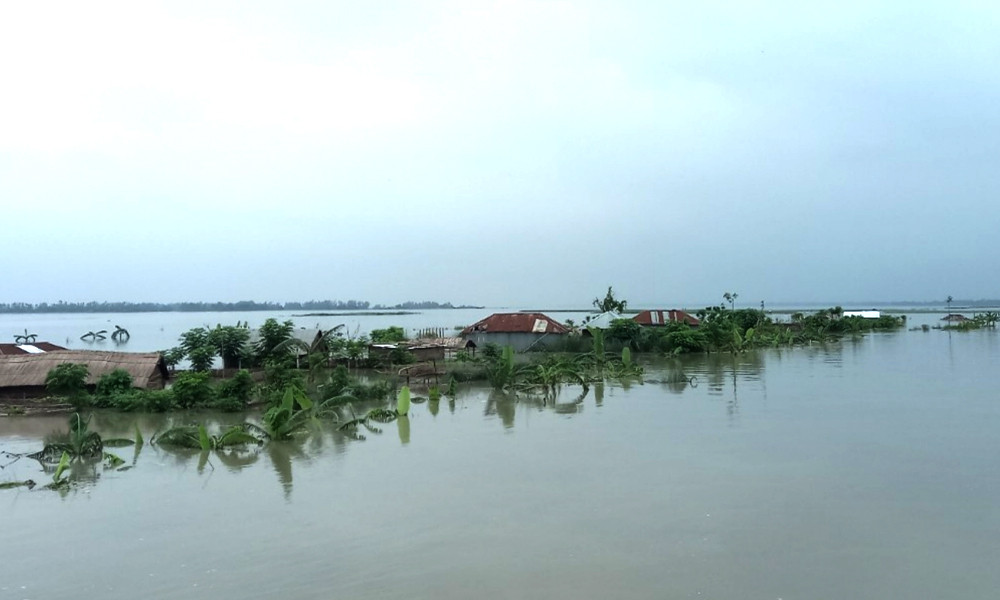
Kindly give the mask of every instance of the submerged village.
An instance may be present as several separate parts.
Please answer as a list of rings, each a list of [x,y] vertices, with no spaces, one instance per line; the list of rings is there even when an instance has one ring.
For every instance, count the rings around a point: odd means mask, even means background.
[[[40,461],[55,474],[49,487],[68,485],[61,473],[74,459],[117,460],[105,447],[144,444],[138,428],[133,439],[104,439],[88,426],[96,410],[111,413],[178,413],[184,423],[153,434],[150,444],[203,451],[247,448],[292,438],[323,422],[349,435],[376,430],[377,424],[399,420],[400,431],[408,431],[410,403],[428,402],[432,415],[443,397],[451,404],[466,385],[537,403],[558,403],[564,391],[580,402],[593,386],[643,384],[645,363],[693,353],[743,353],[758,349],[834,343],[846,337],[905,328],[906,317],[871,311],[845,311],[840,306],[808,313],[770,314],[761,309],[735,307],[736,294],[724,294],[725,302],[694,311],[673,308],[633,310],[609,288],[604,298],[594,298],[592,313],[577,322],[534,311],[492,313],[452,331],[433,327],[409,333],[401,326],[384,327],[360,336],[341,325],[327,329],[296,327],[292,320],[267,319],[255,329],[245,320],[235,324],[197,327],[179,333],[176,347],[157,352],[127,352],[131,334],[125,327],[84,333],[82,341],[99,344],[110,338],[116,351],[67,349],[26,330],[10,343],[0,343],[0,415],[11,418],[23,415],[69,414],[68,430],[47,436],[44,448],[26,456]],[[997,314],[987,313],[970,318],[950,313],[943,328],[965,329],[996,325]],[[242,422],[221,428],[210,415],[246,412]],[[686,385],[694,380],[678,369],[668,385]],[[35,486],[33,481],[0,482],[2,487]]]
[[[499,389],[529,394],[553,395],[562,384],[586,385],[606,378],[641,377],[640,357],[647,355],[669,356],[697,352],[744,352],[755,348],[789,346],[830,341],[843,336],[904,327],[905,316],[882,315],[877,311],[846,311],[837,307],[808,314],[794,313],[782,321],[762,310],[735,307],[735,297],[725,294],[726,303],[694,311],[675,309],[647,309],[634,311],[609,288],[605,297],[593,299],[594,312],[578,323],[570,319],[562,322],[543,312],[504,312],[491,314],[454,332],[432,327],[410,334],[396,325],[353,336],[340,325],[327,330],[296,328],[291,320],[268,319],[254,330],[245,322],[179,331],[178,346],[158,352],[124,352],[131,335],[126,328],[86,333],[80,339],[99,342],[109,337],[121,351],[69,350],[26,331],[14,335],[13,343],[0,343],[0,414],[97,408],[153,412],[197,408],[239,411],[252,406],[275,407],[289,388],[296,388],[316,402],[383,399],[405,385],[431,395],[446,393],[462,383],[480,381]]]

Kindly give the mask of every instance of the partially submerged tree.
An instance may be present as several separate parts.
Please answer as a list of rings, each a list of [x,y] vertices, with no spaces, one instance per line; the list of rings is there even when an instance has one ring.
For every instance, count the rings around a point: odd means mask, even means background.
[[[222,359],[224,369],[240,368],[243,362],[251,353],[248,344],[250,337],[250,330],[237,326],[224,326],[218,325],[215,329],[210,330],[207,335],[207,343],[212,346]]]
[[[217,352],[209,337],[209,331],[203,327],[199,327],[188,330],[179,337],[180,347],[191,364],[192,370],[199,371],[207,371],[211,369]]]
[[[289,363],[292,356],[288,346],[281,345],[293,337],[294,325],[290,319],[280,323],[275,318],[268,318],[258,330],[258,339],[253,349],[253,355],[256,362],[261,365],[265,365],[269,363]]]

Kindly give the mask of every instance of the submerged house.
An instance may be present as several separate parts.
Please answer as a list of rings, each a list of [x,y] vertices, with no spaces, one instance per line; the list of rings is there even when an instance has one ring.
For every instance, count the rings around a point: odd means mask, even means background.
[[[134,387],[145,389],[163,389],[169,374],[161,353],[139,353],[59,350],[47,352],[0,356],[0,396],[13,397],[44,396],[46,392],[46,377],[49,371],[62,364],[84,364],[88,369],[87,386],[95,386],[101,377],[117,369],[126,370],[132,377]]]
[[[691,326],[697,326],[701,323],[698,318],[682,310],[676,309],[671,309],[667,310],[645,310],[640,312],[631,319],[643,326],[663,326],[672,323],[685,323]]]
[[[568,328],[542,313],[496,313],[464,329],[461,334],[464,339],[478,347],[491,343],[501,346],[510,346],[519,352],[534,349],[538,349],[560,339],[569,332]]]

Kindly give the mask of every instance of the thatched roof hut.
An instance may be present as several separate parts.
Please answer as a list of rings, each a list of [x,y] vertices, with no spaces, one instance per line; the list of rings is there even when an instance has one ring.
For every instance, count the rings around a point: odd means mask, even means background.
[[[159,353],[135,353],[92,351],[66,351],[47,352],[39,354],[10,355],[0,356],[0,394],[21,394],[44,393],[46,375],[58,365],[69,363],[86,365],[88,369],[87,385],[96,385],[100,377],[117,369],[125,370],[132,376],[134,387],[146,389],[162,389],[165,385],[168,373],[164,360]]]

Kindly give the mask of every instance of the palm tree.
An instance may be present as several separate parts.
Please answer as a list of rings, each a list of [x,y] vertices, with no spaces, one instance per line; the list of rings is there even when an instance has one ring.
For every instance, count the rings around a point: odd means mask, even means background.
[[[127,342],[130,338],[130,333],[125,329],[115,324],[115,331],[111,335],[111,339],[117,343],[123,343]]]
[[[723,296],[726,301],[730,303],[731,310],[734,310],[735,301],[738,297],[739,293],[724,292]]]
[[[946,299],[947,309],[948,307],[948,311],[950,314],[951,308],[951,304],[954,298],[950,295],[948,295]]]
[[[15,334],[14,338],[16,344],[31,344],[35,342],[38,334],[29,334],[26,328],[24,331],[24,335]]]

